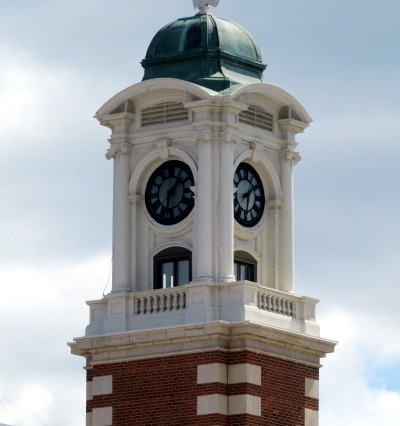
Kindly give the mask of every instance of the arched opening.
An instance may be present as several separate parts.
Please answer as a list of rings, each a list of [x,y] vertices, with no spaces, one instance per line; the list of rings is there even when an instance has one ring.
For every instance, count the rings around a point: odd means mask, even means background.
[[[257,281],[257,261],[248,253],[244,251],[236,251],[234,254],[234,268],[235,276],[237,281],[246,281],[244,280],[255,282]]]
[[[192,257],[190,251],[181,247],[172,247],[159,252],[154,258],[154,289],[161,289],[170,288],[190,283],[192,277]]]

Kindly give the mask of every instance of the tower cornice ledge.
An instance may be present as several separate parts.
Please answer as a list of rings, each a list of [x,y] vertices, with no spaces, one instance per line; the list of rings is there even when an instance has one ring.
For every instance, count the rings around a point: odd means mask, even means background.
[[[321,367],[320,359],[333,352],[336,342],[329,340],[286,331],[273,327],[250,323],[233,323],[218,321],[212,323],[160,328],[150,330],[112,334],[105,336],[96,336],[76,339],[69,345],[73,354],[87,357],[89,368],[98,364],[121,362],[159,357],[187,354],[201,352],[222,351],[226,352],[247,351],[263,354],[315,367]]]

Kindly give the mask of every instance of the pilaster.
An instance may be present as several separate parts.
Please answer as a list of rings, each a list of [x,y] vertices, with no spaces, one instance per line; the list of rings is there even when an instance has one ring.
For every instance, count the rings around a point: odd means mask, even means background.
[[[196,268],[196,275],[193,279],[193,282],[213,282],[213,219],[214,215],[213,208],[213,200],[212,181],[213,177],[212,158],[212,133],[209,131],[205,131],[199,134],[198,141],[198,184],[195,191],[196,203],[195,222],[194,253],[193,262]]]
[[[233,164],[233,138],[230,132],[226,131],[220,133],[220,186],[219,190],[220,194],[220,203],[217,207],[217,212],[219,212],[219,219],[220,235],[218,247],[219,265],[219,281],[224,282],[235,281],[234,270],[234,225],[233,196],[234,187],[233,186],[233,177],[234,173]]]
[[[131,222],[129,202],[129,181],[130,169],[129,160],[131,148],[131,144],[124,142],[113,143],[105,156],[109,159],[114,158],[113,201],[113,267],[112,292],[131,291],[131,274],[130,265],[131,257],[130,242]]]

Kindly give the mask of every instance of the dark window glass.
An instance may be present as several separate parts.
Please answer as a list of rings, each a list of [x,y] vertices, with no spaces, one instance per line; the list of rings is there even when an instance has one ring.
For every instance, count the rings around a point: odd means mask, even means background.
[[[164,250],[154,257],[154,289],[170,288],[181,285],[188,284],[191,280],[191,251],[181,248],[177,247]]]
[[[237,281],[243,281],[245,280],[255,282],[257,278],[256,277],[256,268],[257,262],[252,256],[247,253],[242,251],[237,251],[239,252],[235,252],[234,263],[235,276]]]

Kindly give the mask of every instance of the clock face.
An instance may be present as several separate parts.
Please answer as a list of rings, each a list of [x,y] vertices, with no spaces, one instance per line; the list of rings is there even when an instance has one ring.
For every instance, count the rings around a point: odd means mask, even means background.
[[[260,220],[263,214],[265,205],[265,197],[262,182],[257,172],[253,167],[246,163],[240,163],[236,171],[234,177],[234,184],[237,189],[234,199],[234,216],[238,223],[246,227],[251,227],[257,224]]]
[[[194,179],[191,170],[185,163],[178,161],[168,161],[157,168],[151,176],[147,184],[145,195],[145,201],[147,209],[151,216],[159,223],[165,225],[172,225],[177,223],[187,217],[193,208],[194,204],[193,192],[189,189],[194,185]]]

